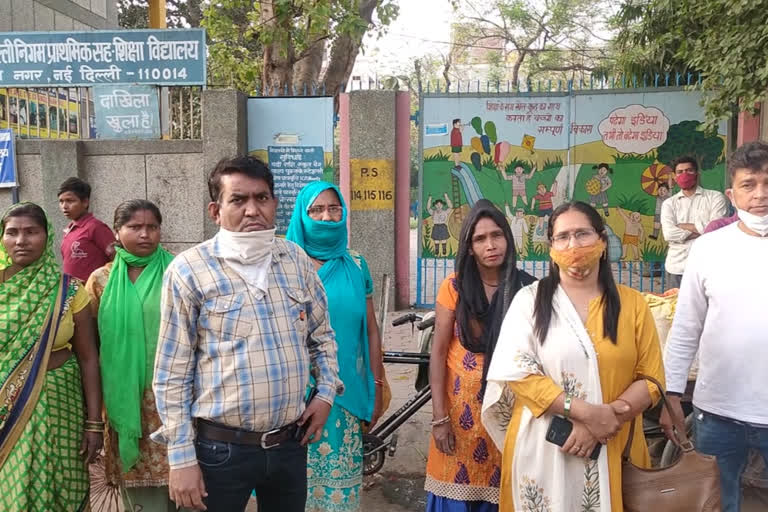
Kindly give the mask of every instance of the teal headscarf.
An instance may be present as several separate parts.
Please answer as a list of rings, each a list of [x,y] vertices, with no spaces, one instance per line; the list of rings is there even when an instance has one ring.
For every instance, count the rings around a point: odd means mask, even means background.
[[[373,411],[375,390],[370,364],[366,316],[366,287],[362,259],[360,264],[349,254],[347,243],[347,208],[338,188],[331,183],[318,181],[306,185],[298,195],[287,232],[286,239],[300,245],[310,257],[325,262],[317,272],[326,290],[331,325],[336,335],[340,377],[345,386],[344,395],[336,397],[336,402],[352,414],[364,420],[370,420]],[[327,190],[335,190],[343,210],[342,219],[338,222],[315,221],[308,214],[308,210],[320,194]]]

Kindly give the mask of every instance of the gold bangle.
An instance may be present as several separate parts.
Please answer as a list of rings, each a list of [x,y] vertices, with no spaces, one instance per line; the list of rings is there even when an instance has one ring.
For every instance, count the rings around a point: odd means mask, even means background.
[[[440,419],[431,421],[431,426],[433,427],[442,425],[446,424],[450,422],[450,418],[447,414],[446,416]]]
[[[103,428],[85,427],[84,430],[86,432],[91,432],[103,434],[104,433],[104,429]]]
[[[92,421],[86,420],[84,423],[85,426],[99,427],[102,428],[105,426],[105,423],[101,421]]]
[[[374,379],[374,381],[375,385],[382,386],[384,386],[384,381],[381,379]]]

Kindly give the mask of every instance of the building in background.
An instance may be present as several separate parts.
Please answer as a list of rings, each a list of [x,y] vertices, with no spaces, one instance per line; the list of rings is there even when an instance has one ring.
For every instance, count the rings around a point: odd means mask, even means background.
[[[0,0],[0,32],[19,31],[70,31],[117,28],[117,6],[115,0]]]

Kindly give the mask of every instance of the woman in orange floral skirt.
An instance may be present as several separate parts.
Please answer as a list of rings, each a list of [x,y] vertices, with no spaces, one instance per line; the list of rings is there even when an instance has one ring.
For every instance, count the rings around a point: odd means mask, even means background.
[[[433,405],[432,438],[429,451],[425,489],[428,493],[427,512],[493,512],[498,510],[501,457],[481,423],[480,414],[487,368],[496,343],[501,323],[512,299],[517,291],[536,279],[517,268],[515,246],[510,228],[502,213],[488,200],[480,200],[474,206],[462,225],[455,271],[442,282],[437,298],[435,334],[430,362],[430,377]]]

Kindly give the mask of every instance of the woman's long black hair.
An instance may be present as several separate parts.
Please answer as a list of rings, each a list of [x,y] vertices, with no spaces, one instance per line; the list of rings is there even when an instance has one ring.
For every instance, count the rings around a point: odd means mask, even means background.
[[[601,299],[604,307],[603,320],[603,335],[610,338],[614,345],[617,341],[618,321],[621,307],[619,293],[613,275],[606,248],[605,252],[599,261],[598,282],[603,291]],[[539,281],[535,302],[534,315],[534,331],[542,345],[547,336],[553,312],[553,301],[554,295],[560,282],[560,268],[550,260],[550,267],[549,274]],[[577,201],[564,204],[555,209],[550,219],[548,227],[548,238],[551,244],[553,236],[553,227],[558,217],[564,213],[573,210],[580,212],[588,218],[593,228],[607,245],[608,241],[603,219],[595,209],[584,202]]]
[[[534,278],[517,268],[516,253],[513,235],[505,217],[489,200],[481,199],[476,203],[463,223],[460,234],[458,254],[456,260],[456,288],[458,295],[456,306],[456,321],[458,329],[459,339],[463,347],[472,352],[485,354],[483,373],[484,380],[495,348],[502,322],[513,297],[521,287],[533,282]],[[484,218],[492,220],[502,231],[507,242],[507,246],[499,276],[499,287],[489,304],[475,258],[471,252],[472,241],[477,223]]]

